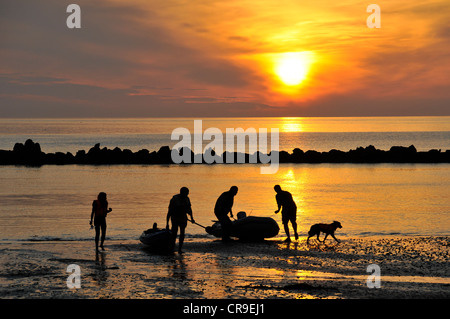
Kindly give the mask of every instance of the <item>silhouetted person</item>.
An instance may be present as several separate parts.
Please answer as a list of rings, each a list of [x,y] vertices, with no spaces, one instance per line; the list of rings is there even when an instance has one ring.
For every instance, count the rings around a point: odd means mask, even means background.
[[[222,193],[217,200],[215,205],[214,212],[219,221],[221,225],[222,231],[222,240],[226,241],[230,241],[231,239],[229,236],[231,231],[232,223],[229,217],[228,218],[228,213],[230,213],[230,217],[234,218],[233,217],[232,208],[234,201],[234,196],[237,194],[238,190],[237,186],[232,186],[229,191]]]
[[[195,222],[193,217],[190,200],[188,196],[190,190],[186,187],[182,187],[179,194],[174,195],[170,201],[166,221],[166,229],[169,229],[169,218],[171,221],[172,226],[171,230],[173,234],[173,239],[175,243],[179,227],[180,231],[178,252],[182,254],[182,246],[184,241],[185,233],[185,229],[187,225],[188,220],[187,215],[190,215],[192,222]]]
[[[92,209],[90,223],[91,227],[94,219],[95,233],[95,239],[96,251],[98,251],[99,244],[100,230],[101,232],[101,241],[100,246],[104,251],[104,246],[103,246],[106,235],[106,227],[107,229],[106,220],[107,214],[113,210],[110,208],[108,209],[107,195],[103,192],[98,194],[97,200],[93,200]]]
[[[282,222],[284,226],[285,232],[287,236],[286,242],[291,242],[288,223],[291,222],[294,232],[296,241],[298,238],[296,218],[297,211],[297,207],[293,199],[291,194],[287,191],[282,190],[279,185],[274,185],[274,189],[276,192],[276,198],[278,209],[274,212],[277,213],[282,209]]]

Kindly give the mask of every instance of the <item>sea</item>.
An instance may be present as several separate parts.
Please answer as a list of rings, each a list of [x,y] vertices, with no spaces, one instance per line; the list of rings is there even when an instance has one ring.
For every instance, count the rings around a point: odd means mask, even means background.
[[[262,216],[274,218],[280,226],[279,238],[285,237],[280,214],[274,214],[277,208],[273,186],[277,184],[291,193],[298,206],[297,219],[300,236],[306,236],[311,224],[340,221],[343,227],[337,231],[339,237],[398,236],[449,236],[450,229],[450,164],[281,164],[276,174],[262,174],[258,164],[207,164],[201,165],[46,165],[39,167],[13,166],[0,166],[0,241],[68,241],[93,240],[93,231],[89,226],[92,203],[99,192],[106,192],[112,212],[108,216],[107,239],[138,240],[141,233],[155,223],[164,228],[169,201],[184,186],[189,188],[194,217],[197,224],[189,224],[186,230],[188,241],[211,236],[203,229],[215,221],[213,210],[215,202],[221,193],[236,185],[239,189],[233,208],[234,215],[243,210],[250,216]],[[418,151],[437,150],[450,150],[450,117],[432,117],[246,118],[213,118],[47,119],[0,119],[0,149],[11,150],[17,142],[24,143],[28,138],[39,143],[44,153],[87,151],[99,142],[101,147],[156,151],[163,146],[173,147],[180,141],[172,138],[173,131],[180,128],[194,133],[194,120],[201,120],[202,129],[215,128],[225,133],[227,128],[279,130],[279,149],[290,152],[294,149],[325,151],[336,149],[344,151],[372,145],[378,149],[387,150],[393,146],[415,146]]]

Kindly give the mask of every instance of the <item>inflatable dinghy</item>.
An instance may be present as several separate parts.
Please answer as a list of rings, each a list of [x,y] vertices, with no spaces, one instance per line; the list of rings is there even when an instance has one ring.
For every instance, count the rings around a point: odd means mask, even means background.
[[[172,233],[170,230],[153,228],[147,230],[142,233],[139,239],[144,244],[146,248],[152,251],[164,253],[168,253],[173,251],[174,247],[174,242]]]
[[[238,238],[242,240],[253,241],[258,241],[263,240],[267,238],[275,237],[279,232],[279,227],[277,223],[273,218],[267,217],[262,217],[251,216],[247,217],[244,217],[234,221],[232,221],[232,226],[231,230],[230,237]],[[220,222],[215,222],[212,226],[206,227],[206,231],[210,234],[216,237],[222,237],[222,231]]]

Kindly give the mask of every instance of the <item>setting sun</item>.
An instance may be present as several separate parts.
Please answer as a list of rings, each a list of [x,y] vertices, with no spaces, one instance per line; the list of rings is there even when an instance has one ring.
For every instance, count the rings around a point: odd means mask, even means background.
[[[312,62],[311,52],[286,52],[288,53],[283,53],[278,56],[275,63],[275,68],[274,72],[285,85],[292,86],[300,85],[299,84],[306,79],[310,66]]]

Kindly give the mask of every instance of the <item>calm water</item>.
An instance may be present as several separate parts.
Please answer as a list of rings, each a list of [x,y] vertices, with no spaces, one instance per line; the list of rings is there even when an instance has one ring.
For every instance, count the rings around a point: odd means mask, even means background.
[[[306,150],[328,151],[334,149],[346,151],[362,146],[374,145],[378,149],[388,150],[392,146],[409,146],[413,144],[418,150],[441,149],[450,149],[450,117],[373,117],[369,118],[209,118],[203,119],[202,129],[217,128],[225,133],[227,128],[255,128],[258,133],[261,128],[271,129],[276,127],[279,131],[279,149],[291,152],[295,148]],[[28,137],[39,143],[44,152],[75,152],[81,149],[87,150],[98,143],[109,148],[119,147],[123,149],[127,148],[136,151],[141,149],[156,150],[165,145],[172,147],[180,140],[171,140],[171,134],[174,129],[184,127],[194,133],[194,119],[165,119],[0,119],[0,149],[11,150],[16,142],[24,142]],[[210,141],[203,141],[205,146]]]
[[[357,236],[397,234],[406,235],[448,235],[450,227],[450,164],[428,165],[423,164],[407,165],[380,164],[376,165],[327,164],[313,165],[283,164],[276,175],[261,175],[259,165],[241,165],[149,166],[45,166],[38,168],[0,166],[0,234],[2,240],[19,239],[69,239],[78,240],[91,239],[93,234],[88,225],[92,201],[101,190],[107,192],[113,212],[108,218],[109,238],[135,239],[155,222],[163,227],[170,197],[182,186],[190,187],[190,195],[196,221],[205,226],[212,224],[214,203],[219,195],[233,185],[240,187],[235,202],[234,213],[242,210],[254,216],[269,216],[275,218],[281,226],[281,216],[273,213],[276,207],[273,185],[278,184],[292,193],[299,207],[298,216],[300,234],[305,235],[312,223],[340,220],[344,228],[338,231],[341,236]],[[296,147],[306,149],[327,150],[334,148],[346,150],[371,144],[384,150],[393,145],[415,145],[419,149],[450,149],[450,118],[431,117],[427,118],[379,118],[239,119],[206,119],[202,128],[217,127],[225,131],[226,127],[280,128],[280,148],[290,150]],[[3,120],[0,127],[0,149],[11,149],[16,142],[31,138],[40,143],[44,151],[74,151],[88,148],[99,142],[110,147],[158,149],[162,145],[169,145],[171,131],[178,127],[192,128],[194,119],[62,120]],[[205,231],[197,225],[188,225],[188,236],[205,236]]]
[[[156,222],[163,227],[170,197],[184,185],[190,188],[195,221],[206,226],[212,224],[214,203],[218,196],[232,185],[239,186],[239,192],[235,199],[234,213],[242,210],[254,216],[271,216],[281,223],[281,216],[273,214],[276,207],[273,185],[280,183],[284,189],[291,191],[299,207],[298,216],[300,233],[305,234],[312,223],[340,220],[344,228],[338,232],[343,235],[372,235],[395,234],[449,235],[450,222],[450,202],[448,192],[450,188],[450,165],[296,165],[286,164],[281,166],[277,175],[261,175],[257,165],[173,166],[45,166],[40,168],[0,167],[1,176],[0,187],[0,223],[2,239],[84,239],[92,236],[88,226],[92,201],[100,190],[107,192],[113,212],[108,218],[109,234],[112,238],[135,238],[145,229]],[[187,232],[191,235],[205,235],[204,230],[197,225],[190,225]]]

